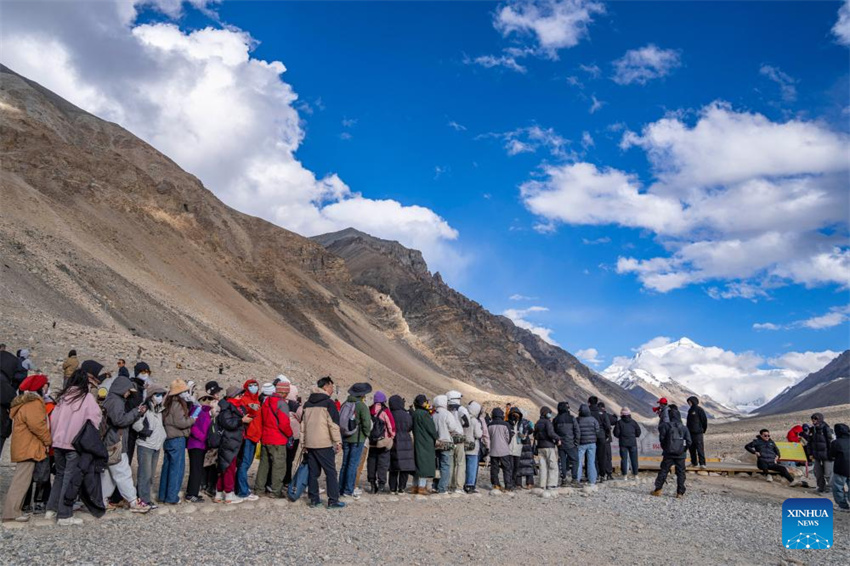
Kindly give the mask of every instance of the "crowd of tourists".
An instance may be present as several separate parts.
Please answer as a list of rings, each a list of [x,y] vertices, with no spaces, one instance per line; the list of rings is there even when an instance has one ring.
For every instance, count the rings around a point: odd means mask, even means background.
[[[557,403],[557,412],[544,405],[533,423],[525,409],[509,405],[486,412],[477,401],[466,402],[458,390],[429,398],[418,394],[411,404],[399,395],[388,396],[365,382],[352,385],[344,402],[334,400],[338,389],[331,377],[322,377],[304,400],[297,387],[284,374],[263,385],[253,379],[225,389],[215,380],[198,387],[194,382],[175,378],[167,388],[155,383],[149,364],[139,360],[131,370],[119,359],[115,374],[93,359],[80,362],[72,349],[62,367],[61,384],[38,372],[23,349],[16,356],[0,345],[0,455],[8,437],[15,472],[3,504],[2,521],[26,521],[35,512],[66,526],[82,522],[73,512],[84,507],[95,517],[121,507],[143,514],[160,505],[196,504],[207,499],[229,506],[260,497],[299,499],[306,490],[310,506],[325,505],[319,495],[325,491],[327,508],[340,508],[363,493],[357,486],[364,464],[370,493],[477,493],[479,467],[489,464],[491,490],[509,490],[588,485],[613,479],[612,438],[618,438],[621,477],[638,476],[638,441],[642,430],[625,406],[617,416],[609,411],[594,395],[573,414],[568,402]],[[678,407],[660,398],[656,411],[663,457],[652,495],[660,495],[671,468],[676,469],[678,498],[685,494],[686,456],[690,452],[692,466],[706,466],[702,437],[709,424],[697,398],[691,396],[685,424]],[[813,459],[820,489],[824,489],[833,474],[836,503],[845,508],[849,427],[836,425],[837,440],[818,414],[809,431],[801,432]],[[757,455],[759,468],[793,479],[779,461],[779,451],[766,430],[745,448]],[[255,459],[260,459],[252,486],[248,473]],[[154,476],[159,465],[159,482],[154,493]],[[325,475],[325,490],[319,488],[320,475]]]

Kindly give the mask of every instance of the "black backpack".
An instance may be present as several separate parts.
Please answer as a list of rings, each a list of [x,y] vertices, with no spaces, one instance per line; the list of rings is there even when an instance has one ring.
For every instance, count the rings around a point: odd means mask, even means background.
[[[674,456],[680,456],[684,455],[687,448],[687,444],[684,432],[684,427],[681,423],[675,422],[671,422],[668,441],[667,453]]]
[[[222,432],[217,423],[217,419],[213,419],[208,430],[206,440],[206,447],[208,450],[215,449],[219,448],[221,444],[222,438]]]
[[[371,444],[376,444],[386,436],[386,429],[384,421],[379,416],[385,411],[383,407],[377,414],[371,417],[372,427],[369,436],[369,440]]]

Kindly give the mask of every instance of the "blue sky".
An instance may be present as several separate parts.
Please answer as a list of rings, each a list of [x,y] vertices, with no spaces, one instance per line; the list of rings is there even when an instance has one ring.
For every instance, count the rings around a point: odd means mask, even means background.
[[[113,24],[128,33],[115,46],[126,68],[108,77],[108,54],[95,54],[40,2],[7,13],[4,31],[28,38],[51,37],[62,45],[71,71],[35,61],[8,45],[6,63],[99,115],[118,121],[175,159],[230,204],[308,235],[349,225],[420,248],[448,282],[495,313],[504,312],[601,368],[657,336],[684,337],[730,352],[754,351],[763,367],[791,352],[839,351],[848,348],[848,119],[850,113],[847,6],[837,2],[598,2],[575,0],[531,2],[192,2],[159,0],[121,10]],[[170,101],[144,120],[135,117],[122,97],[146,83],[200,93],[191,105]],[[224,153],[216,121],[234,120],[227,108],[262,108],[262,117],[239,116],[246,136]],[[201,145],[195,147],[167,129],[177,111]],[[193,72],[219,80],[226,67],[223,84],[186,78]],[[209,62],[214,56],[234,59],[223,67]],[[271,74],[264,62],[282,62]],[[231,93],[228,80],[243,87]]]

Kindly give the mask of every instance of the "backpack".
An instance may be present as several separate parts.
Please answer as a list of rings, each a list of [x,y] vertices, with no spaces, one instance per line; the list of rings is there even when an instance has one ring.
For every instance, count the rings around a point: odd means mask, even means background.
[[[207,433],[206,442],[206,449],[210,450],[219,448],[221,444],[222,438],[222,433],[221,429],[217,426],[217,419],[212,419],[210,426]]]
[[[686,440],[684,434],[684,426],[679,423],[670,423],[670,430],[668,440],[667,453],[674,456],[684,456],[687,446]]]
[[[384,422],[379,416],[386,410],[382,408],[377,414],[371,417],[372,426],[369,437],[370,444],[376,444],[386,436],[386,426]]]
[[[356,404],[353,402],[345,402],[341,407],[339,421],[341,435],[344,437],[349,437],[353,435],[358,431],[356,409]]]

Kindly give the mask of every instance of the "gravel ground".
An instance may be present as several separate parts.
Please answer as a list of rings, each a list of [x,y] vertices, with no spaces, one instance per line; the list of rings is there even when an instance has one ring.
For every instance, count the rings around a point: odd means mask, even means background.
[[[40,518],[28,524],[5,524],[0,533],[0,561],[4,564],[192,564],[223,563],[270,564],[274,563],[381,564],[499,563],[514,555],[529,563],[563,563],[578,559],[584,564],[626,563],[655,565],[662,561],[679,564],[850,564],[850,515],[835,516],[836,547],[829,550],[787,550],[781,547],[781,504],[785,497],[813,497],[808,490],[795,490],[757,478],[690,477],[687,497],[677,501],[669,483],[662,498],[648,496],[654,474],[642,474],[638,481],[608,482],[592,493],[566,487],[545,498],[536,491],[502,494],[419,496],[366,495],[343,510],[309,509],[304,498],[297,503],[261,498],[259,502],[228,506],[208,503],[161,508],[144,517],[117,510],[98,522],[82,512],[77,515],[87,520],[82,526],[62,528]]]

